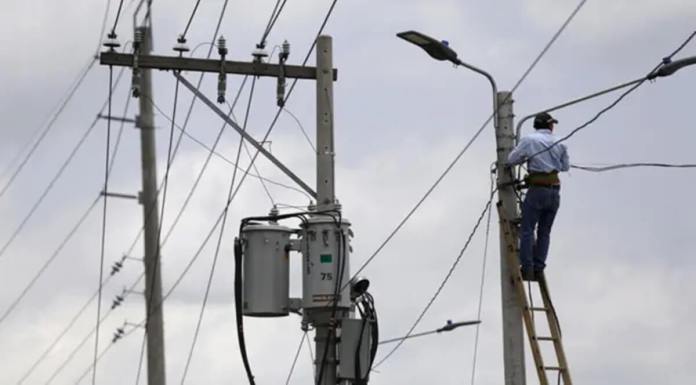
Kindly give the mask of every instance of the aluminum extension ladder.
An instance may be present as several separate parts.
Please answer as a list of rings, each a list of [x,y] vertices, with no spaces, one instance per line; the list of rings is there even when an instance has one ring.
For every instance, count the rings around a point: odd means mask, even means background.
[[[535,363],[535,367],[540,381],[540,385],[550,385],[548,373],[556,373],[558,377],[558,384],[562,378],[564,385],[572,385],[572,382],[562,343],[562,337],[558,319],[552,303],[545,278],[542,273],[536,285],[532,282],[529,287],[538,286],[543,306],[537,307],[530,303],[531,297],[529,297],[519,270],[518,253],[519,252],[517,231],[506,218],[499,207],[499,217],[501,221],[501,229],[504,233],[506,248],[505,253],[507,262],[511,267],[513,274],[512,281],[523,309],[522,315],[529,343]],[[544,363],[540,342],[552,343],[556,358],[556,363],[549,365]],[[535,313],[544,313],[548,326],[549,336],[538,336],[537,331]]]

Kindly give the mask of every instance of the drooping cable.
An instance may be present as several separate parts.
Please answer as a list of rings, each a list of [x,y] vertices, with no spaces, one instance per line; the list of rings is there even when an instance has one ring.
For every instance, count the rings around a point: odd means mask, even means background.
[[[285,112],[296,122],[302,133],[305,138],[315,154],[316,154],[317,150],[312,141],[308,135],[302,124],[295,114],[294,114],[289,110],[286,108],[284,108],[284,112]]]
[[[181,383],[183,385],[192,359],[202,323],[208,299],[221,246],[228,214],[228,207],[225,208],[212,263],[201,308],[194,333],[194,334],[182,376]],[[255,76],[252,80],[252,84],[250,89],[249,98],[242,127],[243,131],[246,131],[250,114],[256,82]],[[234,190],[237,174],[236,167],[233,172],[227,197],[228,201],[231,197]],[[240,158],[244,138],[240,137],[236,158],[236,163],[238,163]],[[253,377],[249,369],[247,369],[250,378],[250,382],[253,383]]]
[[[441,182],[449,173],[480,135],[497,114],[498,111],[494,111],[484,122],[462,149],[455,157],[421,198],[378,247],[367,259],[353,275],[353,278],[357,277],[377,256],[392,239],[432,193]],[[549,50],[586,2],[586,0],[582,0],[532,62],[517,82],[510,93],[511,95],[522,85],[524,81]],[[500,103],[498,109],[504,104]]]
[[[626,163],[616,164],[604,166],[585,166],[581,165],[571,164],[571,168],[586,171],[599,173],[600,172],[612,171],[621,169],[632,168],[646,167],[655,168],[679,168],[683,169],[692,168],[696,168],[696,164],[676,164],[664,163],[642,162],[637,163]]]
[[[109,65],[108,112],[105,156],[104,177],[102,223],[101,234],[99,272],[98,285],[97,309],[94,346],[94,352],[92,376],[92,385],[96,385],[97,361],[98,355],[99,337],[101,318],[102,291],[103,287],[103,273],[105,253],[106,239],[107,212],[108,194],[108,186],[110,166],[111,134],[112,101],[113,87],[113,67]]]
[[[495,193],[498,189],[494,189],[491,194],[472,231],[469,235],[464,246],[460,251],[454,262],[429,301],[414,322],[406,334],[406,338],[399,341],[391,351],[376,364],[374,365],[373,369],[377,368],[393,355],[401,346],[407,338],[415,329],[429,310],[437,298],[452,275],[480,226],[487,213],[490,209]]]
[[[482,309],[486,272],[489,241],[491,219],[492,215],[492,210],[489,209],[487,215],[485,234],[484,248],[482,260],[482,269],[480,281],[478,302],[477,309],[477,320],[481,320]],[[476,324],[473,355],[472,360],[472,364],[471,385],[475,385],[476,369],[478,360],[478,351],[480,332],[480,324]],[[495,186],[494,174],[491,172],[491,183],[490,188],[494,192]]]

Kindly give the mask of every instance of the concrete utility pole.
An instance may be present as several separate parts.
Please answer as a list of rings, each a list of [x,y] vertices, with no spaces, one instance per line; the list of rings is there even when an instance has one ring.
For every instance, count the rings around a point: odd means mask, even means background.
[[[317,211],[328,210],[335,208],[336,204],[334,185],[334,146],[333,133],[334,125],[333,112],[332,39],[328,36],[320,36],[317,42],[316,64],[317,130],[316,134],[317,162]],[[315,339],[315,384],[320,385],[337,385],[336,337],[332,330],[340,320],[346,316],[345,310],[341,308],[337,309],[336,314],[332,315],[332,305],[310,309],[307,309],[309,319],[314,325],[316,330]],[[341,280],[337,272],[334,279]],[[345,263],[346,271],[349,264]],[[338,302],[338,297],[332,299]],[[341,285],[347,284],[343,281]]]
[[[522,318],[522,309],[515,290],[512,279],[515,273],[513,269],[517,266],[510,266],[505,253],[508,248],[503,232],[500,230],[500,252],[503,332],[504,362],[505,385],[524,385],[526,381],[525,372],[524,341]],[[515,144],[513,104],[512,93],[505,91],[497,92],[498,118],[496,129],[497,167],[497,179],[499,203],[506,220],[511,221],[516,220],[519,216],[511,169],[506,166],[508,156]]]
[[[143,207],[144,219],[145,279],[146,331],[147,339],[148,385],[165,385],[165,359],[161,286],[161,274],[159,228],[158,185],[156,162],[155,130],[153,109],[151,101],[153,97],[150,69],[142,69],[138,71],[140,100],[139,99],[140,114],[136,122],[141,134],[141,149],[142,183],[141,203]],[[140,54],[148,55],[152,49],[152,36],[151,31],[147,26],[136,27],[135,35],[142,39],[139,49]]]

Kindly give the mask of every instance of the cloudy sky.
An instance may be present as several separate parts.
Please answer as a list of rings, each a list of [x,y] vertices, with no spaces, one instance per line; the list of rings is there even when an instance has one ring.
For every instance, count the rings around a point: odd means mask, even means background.
[[[434,182],[491,113],[489,84],[477,74],[436,61],[394,36],[412,28],[449,41],[462,60],[492,72],[501,90],[510,89],[576,6],[577,0],[472,1],[438,0],[339,1],[325,31],[334,37],[334,62],[340,73],[335,88],[337,194],[356,234],[351,264],[353,271],[367,259]],[[576,383],[647,384],[692,384],[696,362],[694,229],[694,170],[640,168],[599,174],[576,170],[563,176],[562,204],[554,230],[547,275],[561,320],[567,357]],[[101,230],[101,202],[88,212],[102,187],[107,126],[104,120],[94,126],[59,178],[51,182],[96,117],[108,94],[109,69],[95,64],[26,165],[1,197],[0,311],[4,313],[87,211],[87,218],[12,312],[0,322],[0,383],[17,384],[97,289]],[[0,163],[3,187],[56,111],[66,93],[96,51],[106,3],[102,1],[7,0],[0,15],[0,85]],[[613,0],[588,2],[514,95],[517,118],[645,74],[696,30],[696,8],[691,0]],[[423,205],[363,273],[371,278],[383,338],[403,336],[432,295],[464,244],[486,202],[490,187],[488,170],[495,157],[494,134],[490,125]],[[641,162],[695,163],[692,89],[696,73],[692,68],[643,86],[568,142],[572,163],[587,165]],[[267,213],[274,202],[281,205],[307,205],[308,198],[294,190],[269,183],[270,198],[257,178],[249,177],[233,202],[200,335],[186,380],[190,385],[245,382],[234,329],[232,242],[241,217]],[[471,384],[475,328],[408,341],[372,376],[372,384]],[[163,248],[163,287],[167,292],[196,253],[222,209],[234,168],[218,156],[211,160],[191,201]],[[164,305],[168,382],[180,383],[214,255],[214,242],[209,242]],[[285,381],[302,334],[298,316],[277,319],[246,319],[250,360],[259,384],[277,384]],[[484,258],[485,224],[476,235],[449,282],[416,331],[436,329],[447,321],[476,319]],[[485,273],[476,384],[499,384],[503,381],[498,230],[493,218]],[[75,349],[95,326],[96,308],[93,302],[26,379],[25,384],[75,384],[87,370],[92,360],[93,339]],[[302,62],[331,1],[290,0],[268,38],[269,48],[288,40],[293,45],[289,63]],[[275,4],[274,0],[230,1],[220,31],[229,40],[231,60],[248,60]],[[206,160],[207,150],[184,136],[171,171],[163,228],[168,231]],[[295,119],[283,112],[270,137],[272,152],[307,182],[314,182],[314,154]],[[133,200],[108,200],[105,264],[109,266],[127,251],[141,227],[142,210]],[[143,331],[138,328],[110,348],[98,365],[97,382],[104,385],[135,383]],[[124,125],[108,189],[134,195],[140,188],[139,134],[132,125]],[[155,53],[168,55],[187,22],[195,1],[153,1]],[[164,175],[175,84],[171,72],[154,73],[159,175]],[[257,80],[248,125],[251,134],[262,137],[275,113],[275,80]],[[203,1],[187,36],[196,57],[204,57],[224,1]],[[139,323],[145,315],[141,284],[102,323],[100,347],[109,347],[113,331],[126,322]],[[315,83],[302,80],[287,105],[313,140],[315,127]],[[609,95],[557,112],[559,135],[567,134],[618,96]],[[204,106],[196,105],[186,131],[211,146],[222,122]],[[134,283],[143,270],[140,261],[129,260],[104,288],[104,313],[113,297]],[[113,115],[125,113],[130,74],[127,70],[113,93]],[[310,354],[305,343],[291,384],[312,382]],[[117,32],[122,43],[132,39],[133,1],[126,0]],[[229,160],[237,156],[238,135],[226,129],[217,150]],[[259,160],[258,172],[282,184],[293,184],[266,160]],[[175,121],[181,125],[192,96],[181,88]],[[293,259],[291,295],[300,295],[299,258]],[[250,96],[247,83],[234,114],[241,119]],[[50,184],[48,193],[14,239],[9,240]],[[201,89],[210,97],[215,97],[215,78],[210,76]],[[229,76],[229,99],[240,86],[242,78]],[[677,57],[696,55],[696,42],[692,42]],[[113,23],[118,1],[110,1],[108,25]],[[132,99],[126,116],[135,116],[137,102]],[[528,358],[528,382],[537,382]],[[143,257],[140,242],[129,256]],[[121,125],[112,124],[112,145]],[[250,161],[242,151],[241,166]]]

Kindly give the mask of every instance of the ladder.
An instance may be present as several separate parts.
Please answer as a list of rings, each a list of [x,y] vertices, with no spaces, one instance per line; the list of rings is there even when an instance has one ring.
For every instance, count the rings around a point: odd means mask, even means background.
[[[512,280],[520,302],[522,306],[522,316],[534,360],[537,373],[541,385],[550,385],[548,373],[557,373],[559,383],[562,377],[564,385],[572,385],[572,382],[562,343],[562,337],[558,319],[553,306],[545,278],[542,274],[537,283],[542,300],[542,306],[537,307],[530,303],[525,284],[519,271],[517,231],[505,217],[503,212],[499,206],[499,216],[506,246],[505,250],[506,260],[513,272]],[[555,364],[548,365],[544,363],[540,342],[552,343],[556,358]],[[538,336],[536,327],[535,313],[544,313],[550,336]],[[534,285],[533,281],[530,285],[530,290]]]

